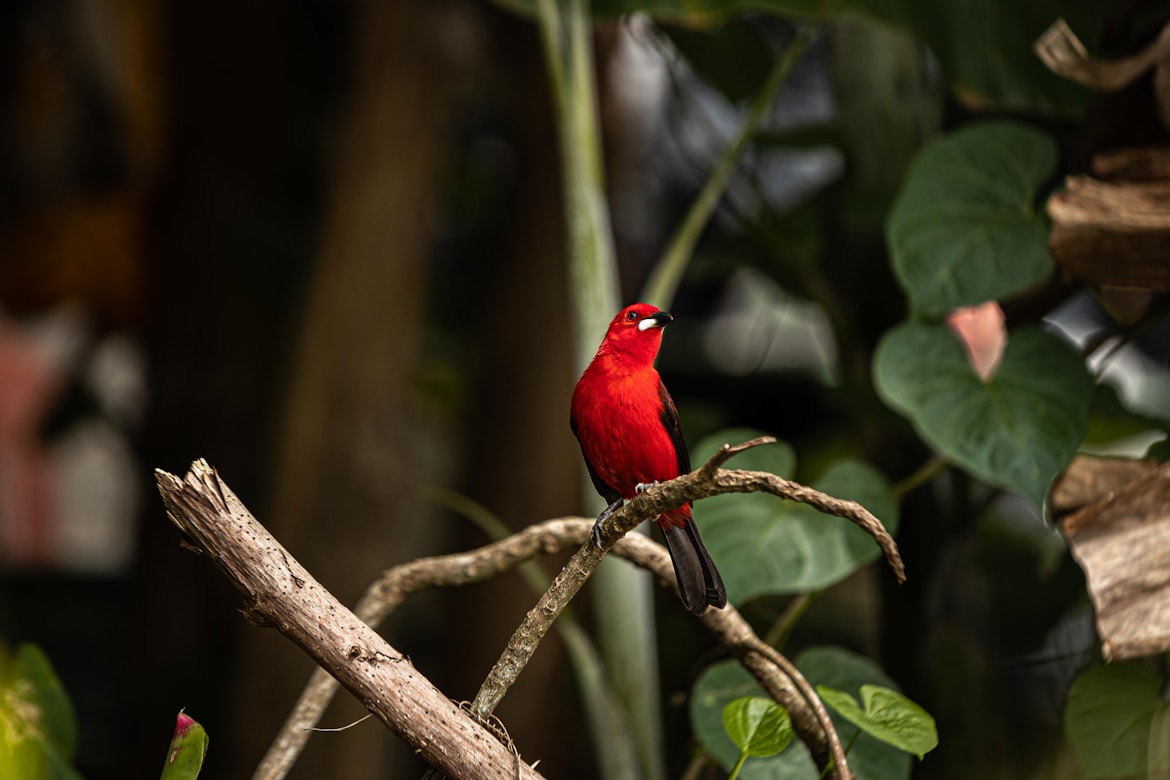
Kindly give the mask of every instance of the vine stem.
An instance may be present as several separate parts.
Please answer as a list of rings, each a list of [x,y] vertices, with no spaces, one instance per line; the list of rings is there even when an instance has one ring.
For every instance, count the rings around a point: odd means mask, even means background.
[[[777,94],[787,80],[795,66],[816,36],[818,29],[814,27],[801,27],[793,40],[779,56],[763,86],[753,99],[747,115],[736,136],[724,151],[654,268],[644,290],[643,300],[660,307],[667,307],[674,296],[700,236],[722,198],[742,158],[752,142]]]

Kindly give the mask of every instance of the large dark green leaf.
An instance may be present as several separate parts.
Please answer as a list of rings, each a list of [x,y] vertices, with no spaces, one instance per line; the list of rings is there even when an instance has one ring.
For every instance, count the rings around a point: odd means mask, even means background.
[[[1032,287],[1051,273],[1052,263],[1047,248],[1047,220],[1037,201],[1038,190],[1055,171],[1056,146],[1048,136],[1018,123],[988,122],[969,126],[926,147],[912,164],[887,222],[887,237],[896,276],[908,295],[912,311],[938,316],[957,308],[1002,299]]]
[[[821,514],[806,505],[783,501],[767,494],[732,494],[708,498],[697,505],[694,512],[708,547],[722,573],[730,601],[738,604],[760,594],[797,592],[827,587],[878,557],[881,552],[871,537],[848,520]],[[897,505],[885,479],[871,465],[844,459],[833,464],[812,486],[830,495],[859,502],[882,521],[891,533],[896,532],[898,519]],[[765,470],[787,477],[792,468],[791,449],[772,445],[750,450],[726,465],[730,468]],[[719,433],[702,441],[696,449],[695,463],[701,462],[723,442],[754,433],[742,430],[731,434]]]
[[[1163,773],[1170,769],[1167,750],[1149,751],[1150,743],[1164,745],[1170,738],[1170,705],[1161,700],[1162,681],[1147,669],[1136,664],[1120,664],[1090,669],[1079,676],[1071,686],[1065,712],[1065,729],[1085,778],[1114,777]]]
[[[998,371],[984,384],[971,368],[963,348],[949,330],[940,325],[904,324],[885,334],[875,356],[875,384],[888,405],[909,417],[920,436],[949,460],[992,483],[1018,489],[1041,506],[1049,483],[1068,463],[1085,434],[1092,382],[1079,355],[1058,337],[1037,329],[1021,329],[1010,334]]]
[[[722,719],[723,706],[743,696],[761,696],[766,695],[751,676],[735,661],[725,661],[710,667],[696,680],[690,704],[692,728],[703,747],[714,756],[723,767],[729,769],[738,760],[739,750],[725,732]],[[825,685],[858,696],[861,685],[871,684],[891,688],[896,687],[882,670],[866,658],[838,648],[812,648],[800,654],[796,664],[812,685]],[[902,780],[909,777],[911,762],[909,755],[866,734],[861,734],[847,756],[850,767],[858,777],[868,780]],[[739,776],[747,780],[807,780],[818,775],[804,744],[795,739],[786,750],[775,756],[747,761]],[[848,742],[857,729],[835,713],[829,712],[844,744]]]

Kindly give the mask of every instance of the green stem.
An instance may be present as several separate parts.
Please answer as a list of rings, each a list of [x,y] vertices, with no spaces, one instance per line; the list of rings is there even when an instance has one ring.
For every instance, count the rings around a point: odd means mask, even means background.
[[[765,83],[752,102],[747,116],[738,133],[721,157],[654,269],[647,283],[642,300],[660,307],[667,307],[673,298],[699,237],[722,198],[740,160],[758,131],[768,109],[798,61],[816,36],[817,28],[802,27],[795,38],[779,57]]]
[[[801,617],[806,613],[813,601],[822,594],[824,590],[817,590],[799,594],[791,600],[783,612],[772,625],[765,636],[764,641],[771,646],[780,649]]]
[[[561,161],[567,235],[568,277],[577,371],[582,371],[591,358],[610,319],[619,307],[618,275],[606,197],[598,105],[593,69],[592,29],[587,0],[537,0],[538,20],[550,76]],[[638,755],[637,765],[624,766],[622,776],[632,774],[652,780],[664,780],[666,775],[659,696],[652,578],[632,567],[613,564],[599,567],[592,579],[598,613],[597,632],[613,696],[625,709],[625,718]],[[595,511],[602,509],[582,470],[582,486]],[[607,777],[614,777],[604,756],[599,756]]]
[[[583,370],[600,340],[610,317],[620,308],[617,268],[606,196],[597,96],[593,70],[592,27],[586,0],[538,0],[537,8],[542,40],[549,68],[558,133],[565,202],[570,294],[575,336],[577,370]]]
[[[936,455],[924,463],[914,472],[892,486],[892,492],[899,500],[909,493],[927,483],[946,468],[948,464],[946,460]]]
[[[748,756],[746,751],[741,753],[728,778],[728,780],[736,780],[737,777],[741,768],[744,764]]]

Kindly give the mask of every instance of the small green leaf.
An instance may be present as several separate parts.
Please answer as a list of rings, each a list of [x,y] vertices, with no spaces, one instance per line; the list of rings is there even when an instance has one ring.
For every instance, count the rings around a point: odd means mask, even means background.
[[[908,295],[912,311],[938,317],[960,307],[1006,298],[1032,287],[1050,274],[1053,266],[1047,247],[1048,222],[1037,202],[1039,188],[1051,177],[1056,165],[1056,145],[1047,135],[1013,122],[986,122],[972,125],[927,146],[912,163],[890,214],[886,232],[896,276]]]
[[[934,719],[921,707],[898,692],[877,685],[867,684],[860,688],[864,710],[849,693],[824,686],[817,686],[817,691],[823,701],[834,709],[843,717],[865,732],[921,759],[939,743]]]
[[[1058,337],[1037,329],[1021,329],[1011,332],[998,370],[985,384],[973,371],[959,342],[943,325],[904,324],[888,332],[880,342],[874,362],[875,386],[888,404],[911,420],[920,436],[949,460],[987,481],[1022,491],[1041,507],[1050,481],[1067,465],[1084,437],[1093,384],[1079,355]]]
[[[717,496],[701,501],[694,510],[708,548],[722,573],[731,602],[738,604],[764,593],[790,593],[825,587],[839,581],[881,554],[872,537],[846,519],[821,514],[810,507],[758,493]],[[831,495],[859,502],[882,521],[891,533],[897,532],[898,506],[884,477],[868,464],[844,459],[832,465],[812,486]],[[794,469],[794,458],[788,445],[770,445],[749,450],[728,463],[726,467],[769,471],[787,479]],[[748,429],[720,433],[704,439],[695,450],[694,463],[701,463],[725,441],[738,442],[761,434]]]
[[[722,717],[724,729],[742,753],[750,757],[765,758],[778,754],[788,745],[792,737],[791,719],[786,711],[771,699],[757,696],[744,696],[729,703],[723,708]]]
[[[209,739],[203,726],[180,710],[177,718],[175,731],[168,750],[160,780],[195,780],[201,771],[208,747]]]
[[[1148,669],[1136,663],[1126,663],[1092,668],[1081,674],[1071,685],[1064,716],[1065,730],[1085,778],[1100,778],[1163,773],[1170,769],[1170,761],[1165,750],[1149,751],[1150,742],[1164,743],[1168,738],[1164,730],[1170,715],[1170,704],[1161,700],[1162,681]]]

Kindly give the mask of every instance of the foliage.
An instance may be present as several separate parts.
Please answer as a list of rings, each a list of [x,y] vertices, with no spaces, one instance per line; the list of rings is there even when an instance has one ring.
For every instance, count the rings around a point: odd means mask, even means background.
[[[1029,109],[1046,113],[1071,114],[1083,107],[1086,92],[1049,73],[1032,55],[1031,44],[1057,16],[1066,16],[1075,29],[1090,28],[1101,12],[1101,5],[1090,0],[1063,3],[1052,0],[995,1],[972,4],[921,3],[904,0],[598,0],[591,9],[599,17],[616,17],[637,12],[648,12],[663,20],[685,22],[688,26],[717,25],[736,15],[752,12],[766,12],[815,23],[860,16],[909,29],[922,38],[940,60],[957,93],[970,104],[982,108]],[[532,13],[539,0],[500,0],[509,6],[524,13]],[[991,41],[996,42],[996,57],[989,57],[987,45]]]
[[[1097,778],[1166,773],[1170,769],[1170,705],[1163,699],[1164,680],[1150,669],[1137,664],[1128,663],[1092,668],[1080,675],[1071,686],[1065,717],[1065,728],[1085,778]]]
[[[817,686],[817,692],[823,701],[860,730],[909,753],[916,755],[921,759],[939,744],[934,720],[925,710],[898,692],[877,685],[862,685],[860,689],[863,706],[859,706],[854,698],[848,693],[825,686]]]
[[[733,701],[745,697],[766,695],[751,676],[737,662],[725,661],[713,665],[703,672],[695,684],[690,707],[691,722],[700,743],[726,769],[730,770],[739,759],[740,750],[724,730],[722,716],[723,708]],[[863,657],[840,648],[818,647],[808,649],[797,657],[796,664],[810,683],[847,691],[858,691],[862,685],[877,685],[893,689],[895,685],[876,664]],[[909,776],[910,758],[908,754],[867,734],[860,734],[847,754],[851,768],[857,776],[875,780],[903,780]],[[806,780],[817,776],[817,771],[803,743],[794,742],[778,754],[746,763],[739,776],[748,780],[767,778],[782,780]],[[831,712],[831,717],[840,734],[849,735],[855,731],[843,717]]]
[[[740,754],[728,780],[734,780],[748,757],[764,758],[772,756],[784,750],[790,742],[793,734],[791,720],[786,711],[769,698],[754,696],[745,696],[728,703],[723,709],[722,715],[725,732],[740,750]]]
[[[912,420],[921,437],[951,461],[992,482],[1022,491],[1038,505],[1042,504],[1050,482],[1066,466],[1084,438],[1093,386],[1082,360],[1070,346],[1052,334],[1031,327],[1011,333],[997,371],[984,383],[975,373],[955,336],[942,325],[905,324],[886,333],[875,357],[875,384],[887,402]]]
[[[715,496],[703,502],[696,515],[715,561],[723,573],[730,601],[738,605],[763,594],[795,593],[823,588],[840,581],[881,554],[870,536],[846,519],[823,515],[805,505],[781,502],[765,494]],[[832,464],[811,486],[840,498],[856,500],[881,519],[892,534],[898,529],[897,504],[886,480],[869,464],[844,458]],[[779,443],[753,449],[736,458],[736,468],[763,470],[788,478],[795,468],[795,457],[789,444]],[[743,441],[761,435],[757,430],[737,429],[718,432],[700,441],[695,448],[696,462],[703,462],[724,443]]]
[[[48,659],[36,645],[26,643],[19,646],[14,657],[0,651],[0,777],[52,780],[80,780],[80,776],[71,765],[76,746],[76,721],[72,705]]]
[[[1056,165],[1056,147],[1049,135],[1015,122],[987,122],[970,125],[925,147],[911,166],[889,217],[887,232],[894,271],[908,297],[912,314],[939,317],[957,308],[1005,298],[1024,291],[1047,278],[1054,267],[1047,250],[1047,220],[1037,201],[1038,190],[1050,180]]]

